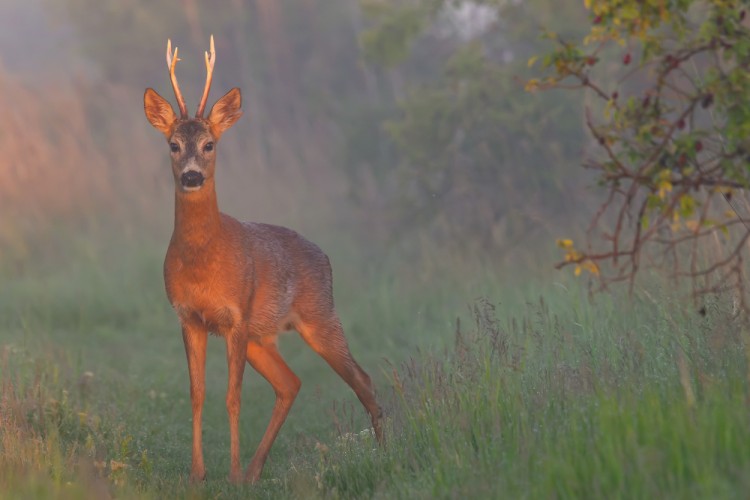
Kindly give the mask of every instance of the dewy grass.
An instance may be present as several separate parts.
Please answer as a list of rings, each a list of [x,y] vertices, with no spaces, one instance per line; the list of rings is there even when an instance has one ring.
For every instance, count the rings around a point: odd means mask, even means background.
[[[34,355],[25,349],[12,344],[5,344],[0,350],[0,402],[0,490],[2,496],[24,498],[74,498],[107,496],[110,483],[122,492],[128,491],[130,474],[126,470],[132,457],[121,445],[129,440],[126,431],[106,409],[91,404],[93,374],[85,371],[75,383],[70,379],[74,369],[65,353],[46,352]]]
[[[563,311],[558,317],[543,301],[530,307],[522,320],[501,327],[490,304],[484,303],[474,309],[476,321],[473,332],[456,332],[456,346],[451,352],[414,359],[393,373],[392,388],[393,445],[360,470],[372,475],[365,481],[359,474],[335,474],[340,461],[332,461],[322,490],[354,497],[375,495],[382,489],[400,497],[452,497],[463,495],[526,497],[634,497],[739,495],[747,487],[750,462],[746,362],[737,336],[727,342],[723,329],[742,326],[720,311],[705,320],[674,321],[666,307],[645,300],[612,318],[593,311],[588,325],[580,322],[579,312]],[[681,349],[688,357],[688,383],[695,386],[696,399],[687,398],[679,362]],[[684,337],[725,344],[712,353],[697,342],[684,342]],[[588,330],[607,320],[611,329],[593,337]],[[612,312],[605,304],[601,310],[605,315]]]
[[[71,265],[49,273],[4,281],[0,295],[3,318],[0,326],[2,398],[0,402],[0,496],[46,498],[116,497],[399,498],[545,498],[742,497],[750,488],[750,424],[748,400],[747,326],[719,299],[707,304],[705,318],[656,285],[632,297],[600,296],[590,301],[581,286],[568,283],[526,288],[522,295],[487,283],[481,300],[457,278],[437,283],[421,295],[386,278],[371,296],[366,289],[354,295],[357,279],[344,275],[339,303],[354,351],[373,374],[388,416],[387,446],[377,448],[356,400],[324,363],[298,346],[293,336],[282,339],[282,351],[303,382],[302,391],[278,439],[261,482],[255,487],[235,487],[226,482],[228,438],[226,431],[224,352],[220,340],[209,341],[205,434],[208,481],[194,488],[186,483],[190,457],[190,411],[184,354],[176,323],[163,297],[158,274],[159,252],[143,249],[140,253],[116,256],[120,278],[103,279],[111,263],[95,255],[84,265]],[[274,393],[249,369],[241,423],[245,465],[270,415]]]

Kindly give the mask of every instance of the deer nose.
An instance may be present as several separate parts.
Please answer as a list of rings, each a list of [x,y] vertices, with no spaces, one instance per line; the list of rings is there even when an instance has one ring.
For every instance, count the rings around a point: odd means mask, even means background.
[[[198,171],[190,170],[183,173],[180,178],[181,184],[185,187],[200,187],[203,183],[205,179],[202,173]]]

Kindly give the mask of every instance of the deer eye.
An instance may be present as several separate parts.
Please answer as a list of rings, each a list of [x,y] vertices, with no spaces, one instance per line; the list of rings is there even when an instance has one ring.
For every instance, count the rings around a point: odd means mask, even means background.
[[[214,147],[214,142],[209,142],[205,144],[203,149],[204,149],[205,152],[209,152],[213,151]]]
[[[170,148],[171,152],[176,153],[180,151],[180,145],[174,142],[170,142]]]

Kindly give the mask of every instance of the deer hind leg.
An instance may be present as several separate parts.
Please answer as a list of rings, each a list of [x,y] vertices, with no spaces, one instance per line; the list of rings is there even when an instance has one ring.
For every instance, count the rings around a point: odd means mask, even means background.
[[[251,366],[271,384],[276,394],[276,399],[271,418],[266,430],[246,472],[245,480],[254,483],[259,479],[263,468],[273,443],[289,412],[301,386],[301,381],[292,371],[285,362],[278,351],[274,338],[273,340],[251,341],[247,344],[247,359]]]
[[[382,444],[383,440],[381,423],[382,411],[375,398],[375,394],[371,380],[367,373],[360,367],[351,354],[339,318],[334,314],[327,320],[319,323],[303,322],[297,326],[299,333],[307,344],[326,361],[343,380],[351,387],[370,416],[377,440]]]

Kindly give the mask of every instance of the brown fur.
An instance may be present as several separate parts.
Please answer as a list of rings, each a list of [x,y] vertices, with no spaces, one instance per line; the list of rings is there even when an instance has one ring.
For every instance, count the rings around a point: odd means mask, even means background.
[[[239,457],[239,418],[242,378],[246,361],[272,384],[277,397],[270,422],[245,474],[245,481],[258,481],[273,442],[288,413],[302,383],[281,358],[276,346],[276,336],[282,331],[293,329],[351,386],[369,414],[378,440],[382,440],[381,415],[370,379],[352,357],[333,303],[331,270],[328,258],[317,246],[290,229],[259,223],[242,223],[219,211],[214,182],[216,146],[207,150],[208,142],[218,143],[220,136],[240,118],[240,89],[233,89],[214,105],[207,119],[178,119],[169,103],[151,89],[147,89],[144,98],[145,113],[150,123],[164,134],[168,142],[176,144],[180,150],[171,153],[175,187],[175,224],[164,265],[164,276],[167,294],[180,320],[188,363],[193,417],[193,438],[191,480],[197,481],[205,478],[201,434],[201,419],[205,390],[205,365],[207,336],[210,331],[226,340],[229,378],[226,402],[229,417],[231,444],[230,481],[241,481]],[[180,175],[184,168],[199,170],[206,179],[201,187],[191,191],[181,186]]]

